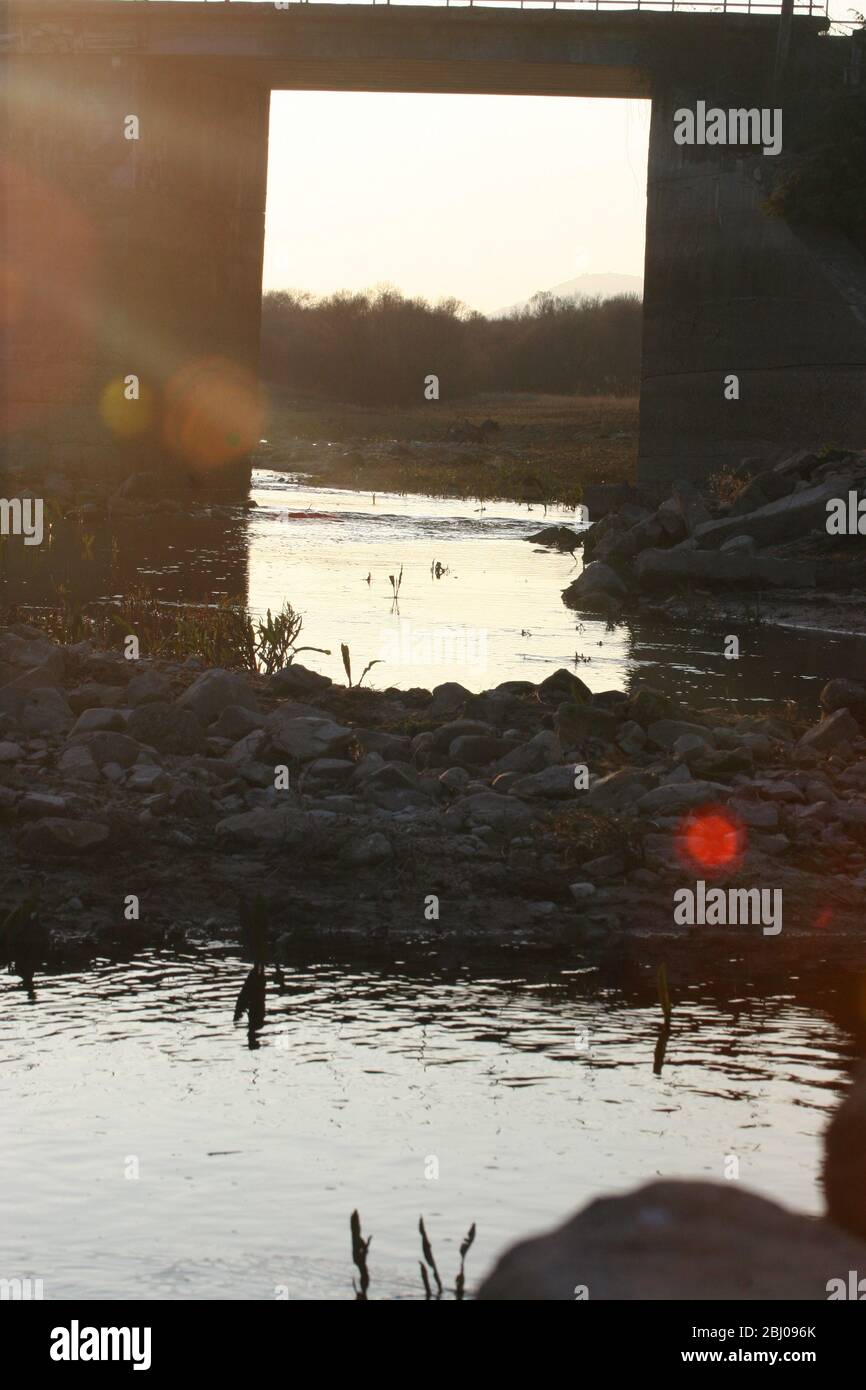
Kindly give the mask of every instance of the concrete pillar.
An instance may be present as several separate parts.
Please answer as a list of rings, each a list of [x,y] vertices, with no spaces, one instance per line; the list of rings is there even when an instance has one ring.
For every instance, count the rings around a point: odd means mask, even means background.
[[[236,79],[222,66],[118,55],[38,54],[7,59],[3,102],[6,240],[9,256],[5,287],[6,359],[0,362],[2,439],[8,459],[122,478],[136,467],[164,466],[221,482],[244,471],[245,448],[259,436],[256,409],[269,104],[269,87]]]
[[[679,146],[673,140],[675,110],[709,94],[704,90],[662,90],[654,94],[649,154],[639,480],[648,483],[684,476],[698,478],[757,456],[770,461],[797,448],[833,444],[863,447],[866,442],[866,262],[844,238],[828,233],[800,233],[762,211],[775,173],[775,159],[740,148]],[[725,400],[724,383],[729,374],[739,377],[739,400]],[[766,104],[761,98],[731,105]],[[716,98],[709,103],[727,107],[728,102]]]

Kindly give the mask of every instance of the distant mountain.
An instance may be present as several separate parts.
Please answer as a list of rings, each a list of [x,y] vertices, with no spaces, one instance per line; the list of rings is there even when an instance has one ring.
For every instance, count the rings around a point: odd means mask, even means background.
[[[609,298],[619,294],[632,293],[643,295],[643,280],[639,276],[616,274],[584,274],[550,287],[549,293],[558,297],[580,296]],[[531,302],[527,299],[499,311],[494,317],[500,317],[525,308]]]

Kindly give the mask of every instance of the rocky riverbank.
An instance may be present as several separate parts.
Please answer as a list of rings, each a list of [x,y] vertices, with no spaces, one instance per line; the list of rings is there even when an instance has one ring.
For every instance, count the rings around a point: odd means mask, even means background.
[[[13,914],[3,930],[3,954],[15,962],[148,944],[238,940],[241,903],[262,895],[274,954],[304,943],[458,940],[466,949],[495,942],[575,944],[639,934],[775,943],[758,924],[692,926],[675,921],[673,894],[698,882],[782,891],[785,905],[780,943],[808,933],[859,939],[866,874],[866,688],[835,680],[823,692],[824,719],[812,728],[779,716],[739,717],[733,709],[688,710],[650,689],[595,693],[564,669],[537,685],[516,680],[477,695],[453,683],[431,691],[348,688],[293,663],[269,679],[204,667],[201,661],[126,660],[121,653],[54,644],[35,628],[18,625],[0,632],[0,794],[2,905],[8,913],[38,892],[38,908]],[[695,838],[693,817],[711,807],[735,853],[723,864],[701,861],[701,825]]]
[[[600,519],[580,536],[586,567],[564,593],[565,602],[576,609],[613,618],[638,611],[676,619],[688,614],[699,601],[705,623],[771,617],[801,625],[865,633],[866,623],[866,501],[866,451],[828,449],[819,454],[804,450],[758,472],[749,461],[722,481],[725,502],[687,482],[677,483],[660,504],[639,493]]]

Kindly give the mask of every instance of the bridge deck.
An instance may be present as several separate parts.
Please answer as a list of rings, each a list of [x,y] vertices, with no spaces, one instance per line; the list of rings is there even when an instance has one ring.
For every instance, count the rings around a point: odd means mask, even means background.
[[[395,5],[294,5],[283,11],[270,4],[162,3],[158,0],[7,0],[7,15],[0,41],[4,54],[113,54],[170,61],[225,63],[233,74],[276,88],[640,97],[650,96],[650,72],[656,60],[673,49],[714,52],[720,43],[770,55],[779,23],[778,14],[632,10],[536,10]],[[828,26],[824,18],[797,13],[796,29],[814,33]]]

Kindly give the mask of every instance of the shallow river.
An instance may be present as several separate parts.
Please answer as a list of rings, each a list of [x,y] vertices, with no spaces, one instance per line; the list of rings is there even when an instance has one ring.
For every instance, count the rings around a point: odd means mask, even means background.
[[[748,978],[725,999],[704,979],[680,980],[674,991],[675,1022],[660,1075],[652,1070],[660,1013],[651,985],[626,990],[587,966],[503,974],[393,967],[388,974],[333,964],[286,971],[284,989],[269,981],[267,1018],[255,1049],[231,1012],[246,967],[217,952],[181,958],[148,954],[131,963],[38,979],[34,1003],[11,977],[0,978],[0,1105],[5,1120],[0,1169],[5,1202],[0,1273],[43,1280],[45,1297],[269,1299],[352,1298],[349,1215],[356,1206],[371,1244],[371,1297],[419,1297],[417,1219],[423,1214],[446,1285],[453,1283],[459,1242],[473,1220],[479,1231],[467,1268],[470,1289],[508,1241],[560,1220],[593,1196],[667,1175],[722,1179],[728,1155],[739,1160],[740,1182],[790,1205],[818,1211],[819,1135],[853,1044],[835,993],[813,977],[805,1000],[796,981],[758,1001]]]
[[[574,524],[574,513],[558,508],[383,494],[310,486],[301,479],[258,470],[253,477],[253,512],[230,509],[117,524],[115,539],[99,528],[84,552],[80,536],[59,535],[52,550],[26,551],[24,571],[0,580],[0,594],[17,601],[52,602],[60,582],[79,602],[108,597],[142,585],[166,600],[199,602],[240,596],[256,611],[278,610],[287,599],[305,618],[301,643],[331,650],[329,656],[305,651],[298,660],[343,681],[340,643],[348,643],[356,681],[369,661],[379,662],[365,678],[368,685],[430,688],[449,679],[478,691],[511,679],[540,680],[562,665],[575,671],[593,690],[626,689],[641,680],[688,700],[715,704],[736,698],[741,708],[794,698],[811,714],[824,681],[864,667],[866,640],[764,625],[741,633],[741,660],[724,659],[724,633],[699,621],[674,627],[643,620],[610,626],[564,607],[560,592],[581,572],[581,550],[574,556],[530,545],[524,538],[547,524]],[[389,577],[397,579],[402,576],[397,603]]]

